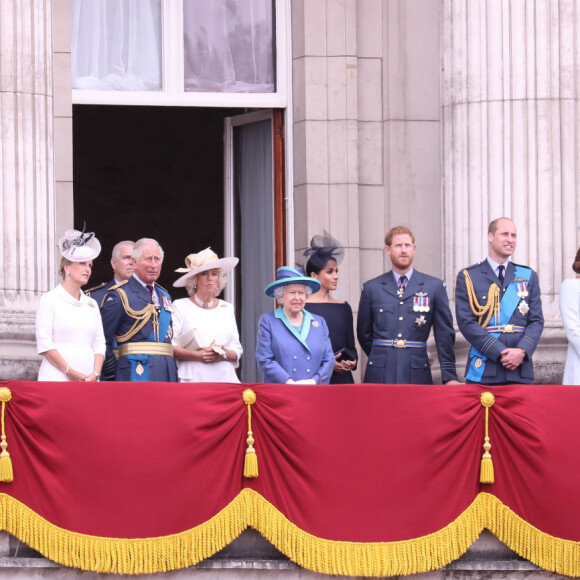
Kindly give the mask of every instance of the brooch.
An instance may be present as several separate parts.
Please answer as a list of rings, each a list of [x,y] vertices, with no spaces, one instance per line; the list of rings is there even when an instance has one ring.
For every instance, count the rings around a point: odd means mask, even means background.
[[[315,320],[313,320],[312,323],[312,327],[317,328],[320,326],[319,322]]]

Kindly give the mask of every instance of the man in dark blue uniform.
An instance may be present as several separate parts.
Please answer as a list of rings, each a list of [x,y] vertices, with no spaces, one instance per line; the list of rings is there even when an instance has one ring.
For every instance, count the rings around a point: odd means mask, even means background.
[[[532,383],[534,379],[532,357],[542,332],[544,323],[538,278],[535,272],[527,267],[512,263],[509,259],[516,247],[518,229],[510,218],[498,218],[489,224],[488,232],[489,254],[487,259],[460,272],[457,278],[455,298],[456,302],[456,318],[459,329],[472,346],[467,360],[466,375],[467,382],[489,385],[499,385],[517,383]]]
[[[114,274],[114,278],[110,282],[99,285],[86,291],[86,294],[95,300],[101,308],[104,298],[110,288],[119,283],[128,280],[132,276],[134,269],[134,262],[132,254],[135,243],[131,241],[121,241],[114,246],[111,259],[111,264]],[[107,350],[100,378],[101,381],[110,381],[115,380],[118,353],[116,343],[107,346]]]
[[[129,280],[112,286],[103,299],[101,313],[107,348],[112,348],[115,340],[117,342],[119,357],[115,377],[116,381],[177,381],[177,374],[171,342],[172,334],[171,316],[173,309],[170,295],[156,283],[162,269],[163,251],[155,239],[143,238],[136,243],[133,252],[135,267],[133,275]]]
[[[391,229],[385,237],[385,250],[392,263],[392,270],[363,284],[357,320],[357,334],[359,342],[368,358],[364,379],[364,383],[432,384],[431,366],[427,353],[427,341],[433,327],[443,383],[457,383],[454,349],[455,333],[445,285],[442,280],[416,271],[412,266],[416,249],[414,236],[411,230],[403,226],[398,226]]]

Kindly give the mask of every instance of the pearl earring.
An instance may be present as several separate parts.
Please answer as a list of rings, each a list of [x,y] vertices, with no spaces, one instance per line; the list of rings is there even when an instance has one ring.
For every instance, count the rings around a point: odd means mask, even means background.
[[[66,276],[70,276],[70,272],[68,271],[66,271]]]

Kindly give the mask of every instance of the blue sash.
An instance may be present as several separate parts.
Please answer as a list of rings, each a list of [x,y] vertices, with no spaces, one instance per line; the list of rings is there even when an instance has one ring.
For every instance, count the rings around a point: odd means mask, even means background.
[[[500,318],[498,324],[503,325],[508,324],[521,298],[517,294],[517,283],[511,282],[505,292],[500,303]],[[484,373],[487,357],[479,352],[476,348],[472,346],[469,354],[470,364],[466,379],[476,382],[481,382]],[[529,282],[532,270],[522,266],[516,266],[514,278],[523,281]],[[499,332],[488,333],[497,339],[502,334]]]

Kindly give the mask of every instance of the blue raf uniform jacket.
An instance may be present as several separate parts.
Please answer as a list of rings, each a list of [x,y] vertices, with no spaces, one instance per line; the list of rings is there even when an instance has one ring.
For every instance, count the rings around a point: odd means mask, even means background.
[[[298,380],[313,379],[319,384],[328,384],[334,367],[334,357],[326,323],[323,318],[304,310],[303,332],[300,339],[291,329],[289,323],[283,313],[282,306],[273,312],[267,313],[261,316],[258,329],[256,353],[257,362],[266,383],[284,383],[289,379]]]
[[[454,349],[455,333],[445,285],[441,280],[414,270],[402,297],[398,297],[398,289],[394,274],[390,271],[365,283],[362,290],[357,320],[357,334],[360,345],[368,357],[364,379],[364,383],[410,384],[433,384],[426,346],[401,348],[373,343],[378,340],[401,340],[426,343],[433,327],[443,383],[457,379]],[[429,311],[418,311],[419,302],[429,297]]]
[[[111,287],[118,283],[114,279],[107,283],[104,283],[90,290],[86,291],[86,294],[95,300],[100,308],[102,305],[103,299]]]
[[[496,338],[482,327],[470,307],[465,277],[463,271],[458,274],[455,293],[456,309],[456,318],[459,329],[468,342],[481,354],[487,358],[480,381],[474,381],[487,384],[533,383],[534,378],[532,357],[543,329],[544,322],[538,277],[532,270],[528,285],[528,296],[520,298],[518,306],[524,300],[530,309],[524,315],[517,306],[509,320],[509,324],[524,328],[524,332],[502,333]],[[483,307],[487,302],[491,284],[501,285],[487,259],[476,265],[470,266],[467,270],[471,278],[477,299]],[[515,371],[508,371],[500,362],[500,354],[505,348],[521,348],[527,353],[524,361]],[[514,282],[517,265],[509,262],[504,277],[504,286],[501,292],[502,299],[507,287]],[[467,362],[466,375],[472,362],[473,354],[469,354]],[[496,324],[493,316],[488,326]]]
[[[104,363],[102,368],[100,380],[103,381],[111,381],[115,380],[117,361],[114,351],[117,347],[116,343],[107,346]],[[86,292],[86,294],[95,300],[101,309],[105,297],[111,287],[117,284],[116,280],[114,279],[107,283],[100,285],[93,289]]]
[[[101,310],[102,321],[108,350],[112,348],[115,337],[122,336],[128,332],[134,325],[136,321],[125,309],[118,290],[124,291],[128,300],[129,307],[136,311],[142,310],[153,302],[152,295],[133,277],[126,282],[116,286],[109,291],[104,299]],[[141,357],[141,364],[147,367],[145,374],[141,376],[141,380],[169,382],[177,382],[177,376],[176,364],[173,356],[150,354]],[[153,318],[150,318],[144,326],[132,337],[125,342],[130,343],[136,342],[165,343],[171,343],[172,333],[171,323],[167,326],[163,336],[159,336],[159,341],[154,340]],[[117,365],[115,380],[120,381],[138,380],[135,376],[135,357],[120,356]],[[160,306],[159,321],[164,317],[171,316],[171,296],[159,286],[155,285]]]

